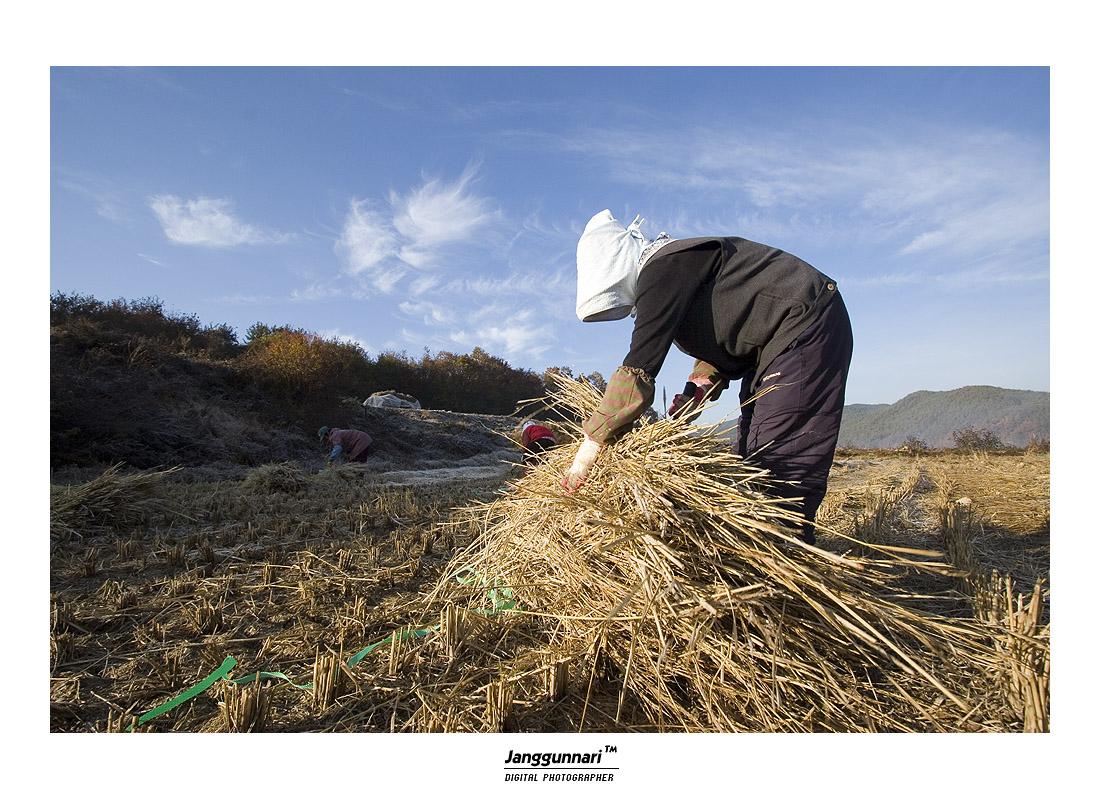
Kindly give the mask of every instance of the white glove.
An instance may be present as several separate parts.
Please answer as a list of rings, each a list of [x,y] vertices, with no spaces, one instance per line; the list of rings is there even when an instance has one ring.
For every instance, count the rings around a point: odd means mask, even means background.
[[[577,488],[582,484],[595,461],[602,447],[600,443],[590,438],[586,434],[583,442],[580,446],[572,464],[562,481],[562,485],[568,493]]]

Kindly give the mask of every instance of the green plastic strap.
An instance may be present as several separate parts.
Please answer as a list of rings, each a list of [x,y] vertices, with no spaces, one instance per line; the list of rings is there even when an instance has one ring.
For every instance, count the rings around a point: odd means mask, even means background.
[[[297,684],[283,672],[271,672],[259,671],[241,678],[233,679],[225,678],[228,682],[241,685],[260,680],[271,678],[283,680],[296,688],[307,690],[313,690],[313,683],[301,684]]]
[[[419,638],[425,636],[430,632],[439,629],[441,625],[437,625],[430,628],[419,629],[410,631],[406,630],[401,631],[366,647],[353,656],[348,662],[349,666],[355,665],[364,657],[379,646],[398,640],[411,637]]]
[[[136,724],[141,725],[191,699],[207,689],[218,680],[224,678],[236,664],[236,659],[231,656],[227,656],[219,668],[200,683],[185,692],[148,712],[140,717]],[[133,724],[127,728],[128,732],[133,729]]]
[[[475,613],[492,614],[513,608],[517,601],[512,599],[511,590],[507,587],[499,587],[499,583],[490,588],[486,579],[474,570],[466,568],[455,575],[457,581],[466,584],[475,583],[473,579],[467,580],[462,577],[462,572],[469,572],[478,578],[481,586],[489,588],[487,594],[493,606],[491,610],[479,610]],[[398,640],[411,637],[419,638],[425,636],[430,632],[441,629],[440,624],[432,627],[408,631],[403,630],[366,647],[357,653],[348,661],[348,665],[352,666],[356,664],[377,647]]]
[[[239,685],[270,678],[283,680],[298,689],[313,690],[313,683],[297,684],[284,673],[259,671],[237,679],[227,678],[228,674],[236,664],[236,659],[228,655],[220,667],[200,683],[178,696],[141,716],[136,725],[141,725],[191,699],[207,689],[220,679]],[[487,580],[474,570],[466,568],[454,576],[463,584],[474,584],[474,579],[466,580],[460,575],[467,571],[476,576],[480,586],[487,588],[487,595],[493,607],[489,610],[474,610],[477,614],[494,614],[515,607],[517,601],[512,598],[511,589],[496,583],[490,586]],[[410,637],[420,638],[441,628],[440,624],[431,627],[413,630],[402,630],[364,648],[349,659],[348,665],[353,666],[379,646]],[[132,730],[133,724],[126,729]]]

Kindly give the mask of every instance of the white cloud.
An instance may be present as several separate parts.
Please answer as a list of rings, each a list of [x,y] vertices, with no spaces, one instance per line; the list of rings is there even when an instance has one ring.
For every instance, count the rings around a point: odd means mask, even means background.
[[[538,359],[556,343],[556,339],[550,326],[525,324],[521,321],[510,320],[505,324],[488,324],[469,331],[463,330],[450,333],[451,340],[468,348],[478,346],[490,353],[503,353],[506,359],[522,358],[526,361]]]
[[[408,342],[437,349],[450,349],[457,344],[468,350],[476,346],[507,359],[522,359],[526,364],[537,359],[558,341],[553,316],[540,306],[517,309],[516,304],[500,300],[500,295],[488,302],[482,297],[463,292],[452,285],[447,287],[434,298],[421,298],[399,304],[400,312],[423,327],[417,328],[403,327],[403,335]]]
[[[278,244],[289,240],[290,236],[242,222],[233,215],[232,205],[229,200],[203,197],[193,200],[183,201],[173,195],[159,195],[149,199],[150,207],[161,224],[168,239],[178,244],[212,247],[232,247],[243,245]]]
[[[391,194],[391,202],[395,210],[394,226],[410,243],[405,250],[413,260],[409,262],[418,267],[416,260],[446,244],[470,240],[479,230],[500,219],[500,215],[486,198],[474,194],[469,190],[477,170],[469,166],[454,183],[445,183],[437,179],[427,180],[424,185],[402,198]]]
[[[476,238],[504,218],[490,200],[471,191],[477,169],[471,165],[455,182],[447,183],[437,179],[428,179],[419,187],[404,195],[390,193],[388,211],[379,210],[370,200],[354,199],[351,203],[335,248],[345,265],[344,272],[379,292],[392,293],[411,269],[445,273],[454,269],[463,244],[478,243]],[[412,280],[409,291],[414,295],[424,294],[439,285],[440,278],[421,275]]]
[[[333,299],[346,297],[346,292],[335,286],[315,283],[310,285],[303,289],[295,289],[291,292],[290,301],[304,301],[308,302],[312,301]]]
[[[149,255],[141,253],[137,253],[138,257],[154,265],[162,267],[166,266],[164,263]]]
[[[788,246],[790,242],[836,243],[852,248],[886,244],[897,256],[932,255],[942,258],[976,258],[1009,247],[1044,245],[1049,235],[1049,148],[1046,142],[988,129],[929,121],[898,128],[822,126],[810,137],[782,130],[754,131],[743,125],[639,132],[619,129],[587,129],[557,142],[562,149],[581,153],[623,186],[643,188],[646,196],[663,187],[671,205],[679,194],[681,205],[664,224],[673,236],[738,233]],[[637,208],[652,219],[656,209]]]
[[[445,290],[449,292],[464,292],[487,298],[530,296],[538,297],[575,292],[575,267],[571,265],[551,272],[511,271],[503,278],[490,275],[481,275],[471,278],[459,278],[447,283]]]
[[[410,282],[409,289],[410,296],[418,296],[434,289],[440,284],[441,280],[438,275],[423,275]]]
[[[396,238],[387,220],[384,215],[371,209],[366,200],[352,200],[346,217],[341,235],[336,245],[337,252],[344,259],[347,273],[354,276],[364,274],[371,275],[388,259],[394,255],[396,247]]]
[[[398,308],[402,313],[411,318],[420,318],[425,325],[434,326],[451,326],[457,324],[459,319],[455,304],[439,301],[421,300],[416,302],[406,301],[399,304]]]
[[[96,214],[111,221],[120,223],[129,222],[130,216],[127,212],[127,205],[124,192],[111,181],[80,171],[69,170],[57,167],[53,169],[57,177],[57,185],[61,188],[84,197],[92,201]]]

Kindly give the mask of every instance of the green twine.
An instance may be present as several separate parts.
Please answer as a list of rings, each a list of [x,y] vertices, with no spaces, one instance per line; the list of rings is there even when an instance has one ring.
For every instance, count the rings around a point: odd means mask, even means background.
[[[313,689],[313,683],[297,684],[284,673],[259,671],[236,679],[227,678],[228,674],[236,664],[236,659],[228,655],[219,668],[198,684],[174,698],[158,706],[138,718],[136,725],[140,726],[153,719],[192,699],[221,679],[233,684],[242,685],[264,679],[274,679],[283,680],[296,688],[308,691]],[[465,568],[455,575],[456,580],[466,585],[476,584],[487,589],[486,594],[491,605],[491,609],[477,609],[475,613],[490,615],[514,608],[517,602],[512,596],[511,589],[497,581],[490,585],[486,578],[472,569]],[[412,630],[402,630],[364,648],[349,659],[348,665],[353,666],[379,646],[408,638],[421,638],[432,632],[440,629],[440,624],[431,627]],[[473,577],[466,579],[461,576],[468,571]],[[126,731],[131,731],[135,725],[130,725]]]
[[[176,697],[140,716],[136,724],[141,725],[191,699],[204,691],[220,679],[225,677],[236,664],[236,659],[231,656],[227,656],[219,668],[200,683]],[[134,728],[134,724],[127,728],[128,732]]]

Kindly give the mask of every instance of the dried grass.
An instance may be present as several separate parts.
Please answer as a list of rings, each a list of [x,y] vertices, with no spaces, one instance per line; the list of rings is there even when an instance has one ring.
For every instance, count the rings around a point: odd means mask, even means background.
[[[841,556],[802,544],[792,534],[798,518],[769,498],[774,479],[731,454],[727,441],[668,420],[636,428],[603,454],[585,486],[568,496],[558,484],[573,452],[563,447],[514,485],[502,499],[469,510],[465,523],[477,527],[480,538],[456,559],[431,599],[466,606],[478,603],[485,589],[454,579],[469,573],[513,592],[524,610],[510,619],[523,621],[524,635],[541,638],[543,662],[514,664],[515,674],[545,673],[564,661],[586,664],[590,679],[607,673],[618,685],[594,685],[596,692],[618,692],[617,715],[632,704],[649,723],[663,729],[756,731],[889,730],[968,730],[977,710],[969,696],[974,673],[986,671],[993,655],[988,636],[976,622],[943,617],[901,600],[904,580],[915,572],[949,575],[953,569],[936,554],[861,542],[875,557]],[[563,402],[583,419],[600,400],[588,387],[572,382],[563,384]]]
[[[603,455],[588,483],[570,497],[558,485],[574,447],[553,451],[544,464],[502,488],[500,479],[393,486],[345,468],[311,476],[302,490],[246,489],[239,479],[210,484],[165,481],[160,513],[116,509],[106,520],[131,520],[114,528],[78,527],[51,548],[51,730],[125,730],[137,715],[193,686],[233,654],[238,677],[273,669],[287,678],[221,686],[139,727],[140,731],[672,731],[1043,730],[1049,715],[1049,629],[1041,596],[992,579],[986,583],[927,550],[945,548],[939,503],[963,493],[972,495],[973,574],[988,574],[992,528],[977,524],[1028,492],[1026,478],[1043,464],[1003,462],[1004,485],[977,492],[969,476],[981,466],[937,459],[925,470],[910,460],[879,462],[833,483],[819,551],[789,536],[790,513],[768,498],[773,479],[732,456],[724,439],[662,421],[639,428]],[[560,400],[565,416],[582,419],[600,398],[573,383]],[[962,480],[936,495],[928,471],[941,463]],[[863,543],[852,537],[861,516],[880,541]],[[1034,571],[1050,572],[1036,546]],[[577,427],[561,425],[562,440],[580,435]],[[284,464],[257,474],[281,474]]]
[[[89,532],[138,524],[164,509],[165,501],[158,491],[162,479],[177,469],[151,470],[128,473],[122,471],[122,464],[115,464],[90,481],[72,486],[51,486],[50,505],[50,537],[66,539]]]
[[[284,462],[273,464],[267,464],[251,470],[245,476],[241,485],[244,491],[255,494],[269,494],[277,492],[290,493],[302,490],[309,485],[309,479],[299,464],[295,462]]]

